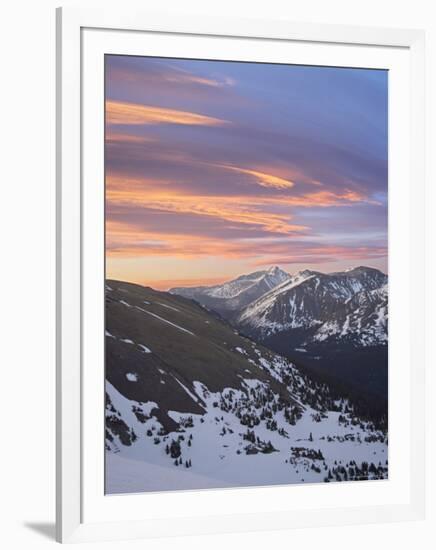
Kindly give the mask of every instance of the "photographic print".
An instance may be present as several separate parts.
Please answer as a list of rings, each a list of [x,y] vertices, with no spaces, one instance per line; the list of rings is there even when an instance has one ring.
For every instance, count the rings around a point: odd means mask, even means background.
[[[106,494],[375,480],[388,478],[388,71],[382,70],[246,62],[105,55],[105,202],[106,266],[105,307],[105,476]]]

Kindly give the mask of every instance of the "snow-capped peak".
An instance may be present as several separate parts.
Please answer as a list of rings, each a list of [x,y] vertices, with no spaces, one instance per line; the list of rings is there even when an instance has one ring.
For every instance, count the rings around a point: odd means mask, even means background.
[[[251,303],[239,313],[237,322],[246,333],[263,338],[282,332],[298,329],[302,345],[312,339],[323,342],[328,338],[353,338],[357,345],[375,345],[387,341],[387,276],[374,268],[358,267],[349,271],[328,274],[307,270],[297,272],[287,281],[281,284]]]

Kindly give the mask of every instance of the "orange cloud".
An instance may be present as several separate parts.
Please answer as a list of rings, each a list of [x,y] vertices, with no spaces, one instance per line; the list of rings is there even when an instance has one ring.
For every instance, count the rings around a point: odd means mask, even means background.
[[[298,195],[283,193],[251,196],[201,195],[188,191],[174,190],[172,182],[166,181],[108,175],[106,179],[106,197],[108,212],[106,231],[108,256],[127,258],[146,256],[168,256],[190,258],[213,256],[231,259],[265,257],[266,263],[293,263],[314,258],[313,263],[334,257],[348,257],[349,249],[307,246],[303,253],[299,247],[295,248],[295,243],[308,235],[310,227],[292,222],[292,207],[321,207],[344,206],[367,201],[367,196],[352,190],[337,192],[324,190]],[[184,220],[183,231],[176,232],[174,224],[154,226],[156,217],[152,212],[193,217]],[[285,238],[286,244],[268,243],[268,235],[272,238]],[[234,233],[234,238],[227,238],[226,229]],[[371,253],[361,248],[357,253],[363,255]],[[132,223],[130,211],[137,221]],[[259,172],[255,170],[248,170],[250,174]],[[216,231],[225,231],[218,237]],[[144,221],[143,229],[140,221],[142,216]],[[199,222],[202,228],[199,232]]]
[[[296,196],[284,196],[279,198],[273,197],[267,197],[264,202],[279,203],[290,206],[309,207],[322,207],[345,206],[360,202],[375,204],[380,204],[375,201],[371,200],[364,194],[353,190],[346,189],[342,192],[323,191],[307,193]]]
[[[294,182],[274,175],[256,170],[243,168],[235,166],[229,165],[217,165],[221,168],[252,176],[256,181],[259,185],[266,187],[272,187],[278,189],[284,189],[289,188],[294,186]]]
[[[137,85],[168,84],[187,86],[192,88],[196,85],[215,88],[232,87],[235,83],[234,79],[224,76],[219,79],[208,77],[193,73],[181,67],[171,64],[160,63],[159,65],[155,65],[151,70],[146,71],[138,70],[138,67],[120,66],[109,65],[108,70],[108,75],[109,79],[132,83]]]
[[[165,204],[169,207],[173,204],[193,204],[197,213],[205,204],[209,209],[219,205],[229,205],[229,207],[241,209],[241,205],[248,210],[267,206],[312,207],[322,207],[345,206],[361,202],[364,203],[379,204],[375,201],[371,200],[364,194],[354,190],[346,189],[340,192],[336,192],[325,190],[294,195],[286,193],[265,196],[261,195],[200,195],[173,189],[171,181],[154,180],[135,178],[124,178],[120,176],[113,176],[109,175],[106,179],[107,198],[115,202],[134,204],[150,207],[154,203],[163,209]],[[249,173],[261,173],[250,169]]]
[[[117,125],[121,124],[132,125],[155,124],[174,124],[189,125],[212,126],[220,126],[228,123],[226,121],[200,114],[184,111],[153,106],[110,100],[106,100],[106,123]]]
[[[106,143],[144,143],[156,141],[152,137],[140,136],[124,133],[119,133],[108,131],[106,134],[105,139]]]
[[[249,201],[244,202],[237,197],[205,196],[175,194],[171,191],[142,192],[135,190],[114,190],[108,187],[106,197],[108,204],[119,204],[132,205],[153,210],[186,214],[202,215],[240,224],[247,224],[261,227],[269,232],[287,234],[294,232],[303,232],[309,227],[290,223],[291,214],[280,214],[252,208],[255,206],[261,206],[261,202],[256,205]]]
[[[296,234],[290,237],[275,239],[242,239],[232,240],[212,238],[205,235],[182,235],[178,233],[155,234],[151,231],[142,231],[128,223],[108,222],[106,227],[107,235],[107,257],[120,258],[153,257],[169,257],[183,259],[195,259],[207,257],[213,257],[234,260],[252,260],[251,266],[257,267],[274,264],[280,265],[330,263],[333,258],[337,260],[361,260],[371,258],[384,258],[387,253],[387,248],[383,245],[364,246],[360,245],[348,246],[338,246],[307,241]]]

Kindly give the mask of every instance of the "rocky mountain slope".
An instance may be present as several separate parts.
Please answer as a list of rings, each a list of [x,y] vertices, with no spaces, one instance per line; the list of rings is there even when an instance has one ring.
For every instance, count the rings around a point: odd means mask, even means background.
[[[289,360],[243,336],[218,316],[189,299],[127,283],[107,281],[106,297],[106,493],[114,493],[213,487],[239,486],[387,478],[387,434],[358,416],[350,402],[335,397],[326,385],[307,377]]]
[[[340,341],[357,347],[363,347],[387,343],[388,297],[387,276],[378,270],[365,267],[359,267],[348,271],[328,274],[307,270],[299,273],[246,306],[235,320],[235,324],[247,333],[257,338],[264,339],[274,334],[284,332],[292,345],[304,347],[316,343],[336,343]]]

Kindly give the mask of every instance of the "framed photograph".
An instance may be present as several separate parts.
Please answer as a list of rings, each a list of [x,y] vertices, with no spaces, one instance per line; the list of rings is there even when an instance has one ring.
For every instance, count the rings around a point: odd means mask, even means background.
[[[58,541],[69,542],[416,519],[424,515],[424,288],[422,284],[424,225],[424,100],[424,37],[422,31],[309,25],[294,22],[181,17],[106,9],[102,11],[58,9],[58,137],[57,173],[58,185],[57,521]]]

